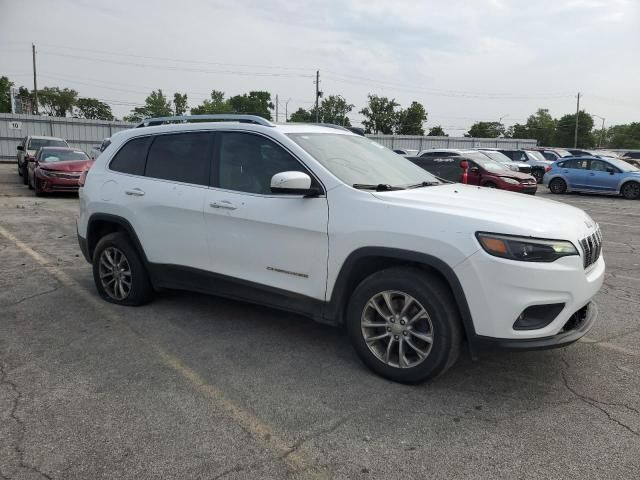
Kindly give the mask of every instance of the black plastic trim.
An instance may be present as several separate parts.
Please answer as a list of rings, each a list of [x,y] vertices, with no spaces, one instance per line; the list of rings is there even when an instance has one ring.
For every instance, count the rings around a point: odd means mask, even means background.
[[[523,339],[511,339],[477,336],[472,340],[479,349],[488,350],[499,350],[518,351],[541,350],[550,349],[563,347],[575,342],[585,335],[589,331],[596,319],[598,314],[597,306],[593,301],[587,305],[586,315],[584,319],[576,329],[565,331],[553,336],[539,338]]]
[[[101,213],[95,213],[89,218],[87,226],[87,236],[86,240],[87,244],[88,261],[92,263],[93,249],[89,246],[97,244],[97,242],[90,235],[93,223],[97,221],[103,221],[116,224],[126,231],[133,242],[139,254],[141,255],[143,262],[147,267],[149,263],[135,230],[128,220],[122,217],[116,215]]]
[[[147,267],[156,287],[191,291],[234,299],[278,309],[303,315],[320,322],[326,323],[322,315],[326,302],[314,298],[273,287],[204,270],[183,266],[164,264],[150,263]]]

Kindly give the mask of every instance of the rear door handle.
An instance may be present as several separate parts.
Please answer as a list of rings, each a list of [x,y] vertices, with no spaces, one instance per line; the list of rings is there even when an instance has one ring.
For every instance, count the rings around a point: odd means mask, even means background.
[[[125,189],[125,194],[131,196],[144,196],[145,194],[145,192],[139,188],[132,188],[134,189],[126,190]]]
[[[230,202],[226,200],[223,200],[218,202],[213,202],[209,203],[210,207],[219,209],[234,210],[238,208],[235,206]]]

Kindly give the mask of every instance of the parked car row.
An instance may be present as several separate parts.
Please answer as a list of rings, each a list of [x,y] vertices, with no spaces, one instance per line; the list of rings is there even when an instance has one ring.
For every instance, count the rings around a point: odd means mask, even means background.
[[[506,156],[498,151],[489,149],[483,150],[459,149],[431,149],[421,151],[418,156],[406,156],[410,161],[443,180],[530,194],[535,194],[537,190],[537,179],[530,174],[532,168],[524,163],[513,162]]]
[[[93,164],[93,160],[82,150],[71,148],[65,140],[57,137],[35,136],[26,136],[17,147],[17,158],[18,172],[24,184],[35,191],[36,196],[41,196],[48,193],[77,192],[82,178]]]

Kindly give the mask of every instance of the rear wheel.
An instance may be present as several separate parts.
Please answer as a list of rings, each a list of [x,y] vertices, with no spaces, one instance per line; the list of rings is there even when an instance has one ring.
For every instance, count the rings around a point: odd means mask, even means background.
[[[624,198],[633,200],[640,198],[640,183],[635,182],[633,181],[629,181],[622,186],[621,192]]]
[[[147,272],[138,253],[126,234],[119,232],[105,235],[97,244],[93,257],[93,275],[98,292],[103,299],[109,302],[124,305],[136,306],[144,304],[150,301],[153,295],[153,289]]]
[[[445,372],[459,357],[462,332],[459,315],[449,288],[437,277],[417,268],[407,267],[398,267],[377,272],[366,279],[356,288],[350,300],[347,315],[347,327],[351,341],[360,358],[371,370],[388,379],[404,383],[416,383],[432,379]]]
[[[566,192],[567,186],[566,182],[561,178],[553,178],[549,184],[549,188],[552,193],[557,194],[561,194]]]

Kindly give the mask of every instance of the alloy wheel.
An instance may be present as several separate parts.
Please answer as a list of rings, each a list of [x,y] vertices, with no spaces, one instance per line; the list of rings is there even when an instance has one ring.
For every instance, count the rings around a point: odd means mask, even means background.
[[[104,249],[100,255],[99,264],[99,275],[101,284],[107,295],[117,301],[121,301],[128,297],[131,291],[132,281],[132,274],[130,264],[124,253],[116,247],[111,246]]]
[[[361,329],[363,337],[370,351],[381,361],[390,366],[400,368],[411,368],[421,363],[429,356],[433,343],[433,326],[428,312],[416,299],[405,293],[397,291],[383,291],[373,296],[366,304],[361,317]]]
[[[624,197],[627,198],[631,199],[635,199],[640,197],[640,184],[633,182],[628,182],[628,183],[624,185],[623,192],[622,192]]]

